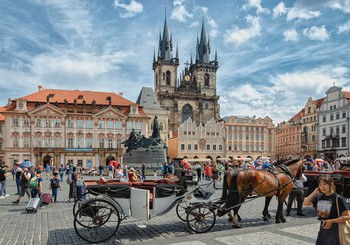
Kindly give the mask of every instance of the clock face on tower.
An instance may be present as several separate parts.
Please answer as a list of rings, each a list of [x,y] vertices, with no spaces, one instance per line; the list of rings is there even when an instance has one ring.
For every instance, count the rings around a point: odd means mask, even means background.
[[[190,80],[190,76],[189,75],[185,75],[184,79],[186,80],[184,81],[189,81]]]
[[[136,107],[132,108],[132,112],[136,113],[134,112],[136,112],[136,108],[134,108]]]

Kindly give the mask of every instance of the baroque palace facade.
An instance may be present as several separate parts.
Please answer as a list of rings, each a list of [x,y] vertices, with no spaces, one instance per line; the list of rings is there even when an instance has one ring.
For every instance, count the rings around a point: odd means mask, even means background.
[[[44,166],[52,163],[56,166],[71,162],[75,165],[89,168],[98,166],[100,163],[104,165],[111,160],[121,161],[124,148],[121,142],[127,139],[132,129],[145,133],[147,123],[150,119],[144,112],[141,106],[111,92],[98,92],[88,91],[43,89],[40,85],[38,91],[20,98],[11,100],[7,106],[1,108],[0,137],[2,136],[0,157],[7,163],[26,160],[32,161],[37,166]]]

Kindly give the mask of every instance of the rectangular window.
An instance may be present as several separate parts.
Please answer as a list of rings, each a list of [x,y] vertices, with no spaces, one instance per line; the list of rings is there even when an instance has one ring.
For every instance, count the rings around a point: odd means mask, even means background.
[[[73,138],[68,138],[68,148],[73,148],[74,147],[73,144]]]
[[[334,119],[334,115],[332,113],[330,116],[330,121],[333,121]]]
[[[211,147],[210,146],[208,143],[206,146],[207,151],[208,150],[209,151]]]
[[[346,133],[346,125],[342,125],[342,133]]]
[[[250,135],[252,136],[250,137],[252,142],[254,139],[254,135]]]
[[[51,146],[51,138],[45,138],[45,147],[46,147],[50,148]]]
[[[346,112],[342,112],[342,118],[346,118]]]
[[[250,151],[254,151],[254,144],[251,144],[250,147]]]
[[[92,138],[86,138],[86,148],[93,148],[92,143],[93,145],[93,141]]]
[[[41,127],[41,120],[42,119],[38,118],[36,120],[36,127]]]
[[[323,122],[326,122],[326,116],[323,116]]]
[[[29,127],[30,123],[30,122],[29,118],[24,118],[23,121],[23,126],[25,127]]]
[[[116,129],[122,129],[122,122],[121,121],[117,121],[116,124]]]
[[[18,148],[19,146],[19,137],[15,137],[14,139],[13,137],[13,146],[14,148]]]
[[[59,119],[55,119],[55,122],[54,127],[57,128],[61,127],[61,120]]]
[[[29,141],[30,143],[30,138],[29,137],[25,137],[23,138],[24,148],[29,148],[30,146]]]
[[[81,128],[80,129],[84,128],[84,120],[80,119],[78,119],[77,122],[77,128]]]
[[[346,147],[346,137],[342,137],[341,140],[341,145],[342,147]]]
[[[121,139],[116,139],[116,144],[117,144],[116,148],[120,148],[121,146],[121,141],[122,143]]]
[[[133,122],[127,122],[126,127],[127,130],[131,130],[133,127]]]
[[[188,146],[187,149],[187,150],[191,150],[191,144],[186,145]]]
[[[104,129],[105,127],[105,122],[101,120],[100,119],[98,128],[100,129]]]
[[[180,146],[182,151],[186,150],[185,149],[185,144],[181,144],[181,146]]]
[[[107,124],[107,128],[109,129],[113,129],[114,127],[113,128],[114,124],[113,126],[113,121],[108,121]]]
[[[142,130],[142,122],[136,122],[136,127],[134,127],[138,130]]]
[[[83,138],[82,137],[78,137],[77,140],[77,148],[83,148]]]
[[[86,120],[86,128],[88,129],[92,129],[93,127],[93,120]]]
[[[326,129],[322,129],[322,136],[326,136]]]
[[[339,135],[340,131],[340,130],[339,126],[336,126],[336,134]]]
[[[198,144],[194,144],[194,150],[196,150],[197,152],[198,148]]]
[[[223,149],[223,145],[220,144],[219,147],[219,151],[222,151]]]
[[[55,143],[55,147],[58,147],[56,148],[61,147],[61,139],[60,138],[56,138],[54,139]]]
[[[12,118],[12,126],[14,127],[18,127],[19,126],[18,119],[19,118]]]
[[[73,128],[74,124],[73,125],[73,120],[72,119],[68,119],[67,122],[67,128]]]
[[[113,148],[113,140],[114,139],[110,138],[108,140],[108,148]]]
[[[47,118],[45,120],[45,126],[46,128],[50,128],[51,126],[51,119]]]
[[[213,151],[216,151],[217,149],[217,145],[215,144],[211,147],[213,147]]]
[[[336,117],[337,120],[340,119],[340,114],[338,113],[337,112]]]
[[[104,148],[104,138],[99,138],[99,148]]]

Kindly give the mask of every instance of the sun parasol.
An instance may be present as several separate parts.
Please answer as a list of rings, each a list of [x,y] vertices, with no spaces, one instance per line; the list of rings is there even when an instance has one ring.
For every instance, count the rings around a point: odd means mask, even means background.
[[[313,161],[323,163],[325,161],[322,159],[318,159],[320,158],[316,159]]]
[[[29,169],[32,165],[32,162],[28,161],[26,161],[22,162],[19,166],[20,168],[24,168],[22,167],[27,166]]]

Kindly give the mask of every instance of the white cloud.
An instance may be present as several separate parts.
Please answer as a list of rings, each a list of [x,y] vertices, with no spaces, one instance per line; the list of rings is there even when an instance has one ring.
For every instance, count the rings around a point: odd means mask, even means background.
[[[345,13],[350,13],[350,0],[330,0],[332,1],[328,1],[326,4],[329,8],[336,9],[343,11]]]
[[[324,41],[328,39],[329,39],[329,34],[328,34],[326,29],[324,25],[320,27],[313,26],[309,28],[305,28],[303,31],[303,34],[307,37],[312,40],[317,40]]]
[[[282,15],[287,13],[287,8],[285,6],[284,2],[280,2],[273,10],[273,18],[275,18]]]
[[[114,3],[115,7],[124,9],[125,11],[124,13],[120,13],[119,16],[122,18],[129,18],[134,16],[137,14],[142,12],[143,10],[143,5],[135,0],[130,0],[130,4],[126,4],[121,2],[121,0],[115,0]]]
[[[238,45],[239,45],[255,37],[260,35],[261,28],[259,20],[259,19],[260,18],[249,15],[247,17],[246,15],[246,20],[250,26],[250,27],[245,29],[241,29],[240,30],[238,26],[233,26],[232,30],[227,30],[224,36],[224,41],[226,44],[230,43],[234,43]]]
[[[348,32],[350,29],[350,20],[349,20],[344,24],[339,26],[338,29],[338,34],[345,32]]]
[[[175,7],[171,14],[171,19],[174,19],[179,21],[180,22],[186,22],[187,20],[187,18],[192,18],[193,16],[193,15],[189,13],[183,5],[179,5]]]
[[[266,14],[270,13],[269,9],[267,8],[263,8],[261,4],[261,0],[249,0],[248,3],[244,4],[242,7],[243,9],[247,11],[247,10],[251,8],[255,8],[257,9],[256,12],[257,14],[262,13]]]
[[[333,85],[333,81],[337,86],[343,86],[347,84],[347,76],[350,71],[349,68],[341,66],[321,66],[314,69],[276,74],[270,77],[268,83],[260,84],[237,83],[240,85],[228,87],[220,94],[221,116],[231,116],[233,111],[235,115],[264,117],[269,116],[275,123],[288,120],[304,107],[307,100],[310,96],[314,99],[319,99],[325,96],[325,92]]]
[[[298,34],[296,30],[294,29],[290,29],[288,30],[287,30],[283,32],[285,42],[286,41],[291,41],[295,42],[298,41]]]
[[[308,8],[297,3],[293,7],[289,9],[287,16],[287,21],[289,21],[295,19],[301,19],[305,20],[313,18],[318,17],[322,14],[321,13],[320,11],[312,11],[308,9]]]

